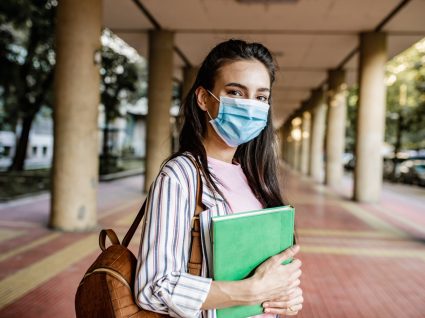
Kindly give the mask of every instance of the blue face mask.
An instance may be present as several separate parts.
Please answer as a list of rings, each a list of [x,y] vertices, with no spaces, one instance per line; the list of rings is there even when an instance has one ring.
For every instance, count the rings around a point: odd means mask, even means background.
[[[270,106],[266,103],[257,100],[237,98],[232,98],[220,96],[219,100],[215,95],[208,91],[219,103],[219,111],[217,116],[214,120],[207,110],[207,113],[211,119],[210,122],[217,134],[222,138],[225,143],[231,147],[236,147],[253,139],[258,136],[267,124],[268,111]]]

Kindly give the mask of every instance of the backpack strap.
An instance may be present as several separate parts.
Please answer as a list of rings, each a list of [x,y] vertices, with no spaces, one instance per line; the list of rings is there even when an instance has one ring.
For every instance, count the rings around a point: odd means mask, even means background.
[[[106,236],[107,236],[113,245],[120,245],[119,239],[118,238],[115,232],[111,229],[102,229],[99,236],[99,245],[102,251],[105,251],[106,249]]]
[[[122,241],[122,245],[126,247],[128,247],[129,244],[136,230],[140,223],[142,218],[143,218],[147,203],[148,200],[146,199],[145,200],[137,215],[125,236]],[[149,197],[150,191],[147,195],[147,198]]]
[[[201,272],[202,262],[202,248],[200,234],[200,224],[199,215],[204,209],[202,202],[202,181],[200,169],[198,164],[195,159],[191,156],[187,156],[192,162],[194,164],[197,171],[197,181],[196,206],[194,216],[191,222],[191,235],[192,237],[190,251],[190,256],[188,264],[188,269],[189,273],[195,275],[200,276]],[[150,190],[144,202],[130,228],[122,241],[123,246],[127,247],[131,240],[144,215],[146,208],[149,204],[148,199],[150,194]]]
[[[197,276],[201,276],[202,262],[202,247],[200,233],[200,222],[199,215],[204,209],[202,202],[202,193],[203,189],[202,185],[201,170],[196,162],[193,158],[189,157],[195,165],[197,172],[197,177],[198,181],[197,183],[196,206],[194,216],[191,223],[191,236],[192,236],[190,252],[190,256],[188,264],[188,271],[189,273]]]

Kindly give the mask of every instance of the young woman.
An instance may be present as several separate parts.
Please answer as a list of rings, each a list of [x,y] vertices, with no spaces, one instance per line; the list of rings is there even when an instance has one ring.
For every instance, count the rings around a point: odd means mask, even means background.
[[[250,278],[235,282],[213,281],[211,273],[212,248],[209,233],[211,216],[222,215],[283,205],[277,178],[277,164],[274,132],[271,121],[271,88],[275,78],[275,65],[269,51],[260,43],[248,43],[238,40],[229,40],[218,45],[210,52],[200,67],[196,80],[182,106],[184,122],[180,136],[180,150],[167,159],[151,188],[144,224],[136,274],[135,295],[139,306],[148,310],[167,314],[174,317],[216,317],[216,309],[239,305],[263,304],[265,314],[255,317],[275,317],[280,314],[295,315],[302,307],[303,299],[300,287],[301,263],[297,258],[287,265],[280,264],[298,252],[299,247],[295,246],[272,257],[259,266]],[[189,156],[196,160],[202,171],[202,203],[205,209],[200,215],[201,234],[203,258],[201,277],[187,273],[191,239],[191,222],[196,206],[197,180],[197,170]]]

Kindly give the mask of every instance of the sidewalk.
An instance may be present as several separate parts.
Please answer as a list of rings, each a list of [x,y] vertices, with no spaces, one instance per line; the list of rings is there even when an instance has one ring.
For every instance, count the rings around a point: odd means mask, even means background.
[[[345,177],[343,186],[335,192],[293,172],[284,169],[284,196],[296,207],[297,227],[303,265],[302,285],[305,298],[304,308],[298,317],[366,317],[424,317],[425,306],[425,189],[385,184],[381,204],[358,204],[348,199],[352,186],[349,179]],[[33,198],[0,205],[0,317],[74,317],[74,298],[76,289],[83,274],[99,252],[98,241],[98,230],[88,233],[62,233],[47,229],[49,196],[45,194]],[[142,178],[138,176],[101,184],[99,188],[99,227],[113,227],[122,238],[144,198],[140,193]],[[137,250],[140,233],[136,232],[130,247],[133,251]]]

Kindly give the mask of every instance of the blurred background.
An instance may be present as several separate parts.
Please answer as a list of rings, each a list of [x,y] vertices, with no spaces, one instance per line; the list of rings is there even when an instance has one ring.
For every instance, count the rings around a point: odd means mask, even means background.
[[[0,4],[0,317],[72,317],[75,291],[85,271],[98,254],[97,235],[100,228],[113,227],[122,238],[144,199],[145,193],[158,172],[162,161],[178,147],[179,108],[193,82],[200,64],[208,52],[219,42],[232,38],[262,43],[271,50],[279,67],[273,91],[272,112],[280,159],[282,192],[287,201],[296,207],[298,235],[301,243],[304,275],[305,306],[299,317],[425,317],[425,246],[425,0],[419,0],[183,0],[179,1],[129,0],[3,0]],[[141,234],[137,233],[130,247],[136,252]]]

